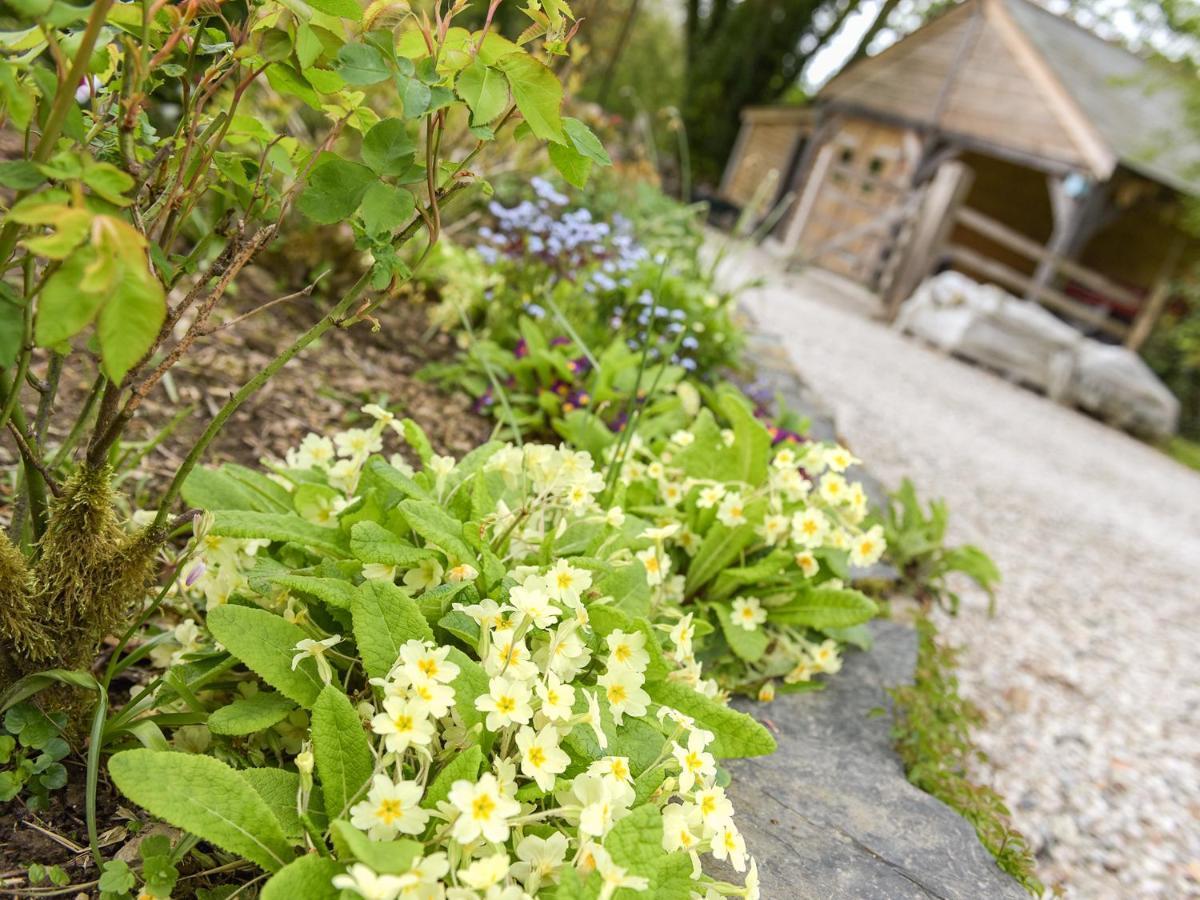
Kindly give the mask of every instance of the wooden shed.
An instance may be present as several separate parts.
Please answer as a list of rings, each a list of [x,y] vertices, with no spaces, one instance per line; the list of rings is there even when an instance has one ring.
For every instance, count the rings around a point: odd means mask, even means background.
[[[1109,42],[1027,0],[965,0],[883,52],[849,67],[828,84],[805,114],[749,109],[722,184],[723,197],[736,205],[750,204],[768,169],[778,172],[769,200],[786,205],[774,234],[798,260],[834,270],[880,291],[892,311],[926,275],[946,265],[1037,301],[1091,333],[1139,345],[1168,301],[1172,274],[1200,248],[1179,226],[1182,197],[1200,195],[1200,137],[1190,129],[1186,93],[1174,72]]]

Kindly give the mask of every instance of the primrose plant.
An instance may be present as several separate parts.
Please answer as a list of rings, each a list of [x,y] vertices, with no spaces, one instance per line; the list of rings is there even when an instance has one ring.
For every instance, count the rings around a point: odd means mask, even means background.
[[[213,742],[208,755],[158,749],[131,749],[112,756],[109,770],[121,791],[154,814],[271,873],[261,896],[337,897],[339,890],[369,898],[607,898],[662,892],[670,896],[759,896],[756,868],[737,826],[719,760],[772,752],[775,743],[761,724],[725,706],[715,684],[698,682],[689,632],[658,628],[656,592],[645,563],[665,539],[655,522],[601,502],[606,481],[587,452],[541,444],[485,444],[459,461],[435,455],[418,427],[372,405],[373,427],[308,438],[266,475],[234,466],[198,471],[184,488],[191,502],[210,508],[198,556],[206,568],[174,603],[204,605],[208,635],[168,667],[168,674],[203,667],[224,673],[190,699],[202,707]],[[247,763],[243,748],[297,713],[305,725],[299,745],[278,748],[270,765]],[[402,436],[421,462],[415,471],[399,456],[383,457],[384,442]],[[703,874],[704,857],[727,863],[741,884]]]
[[[0,41],[0,114],[25,137],[22,157],[0,164],[0,184],[14,191],[0,234],[0,423],[21,462],[20,479],[0,549],[0,687],[39,670],[88,668],[99,645],[147,590],[167,536],[193,521],[190,512],[172,520],[182,483],[227,419],[279,369],[329,329],[373,321],[372,311],[394,296],[438,240],[450,200],[478,182],[470,167],[482,149],[511,124],[556,147],[552,158],[577,174],[605,157],[587,128],[560,115],[563,89],[547,62],[564,53],[575,26],[563,0],[528,3],[529,27],[515,43],[491,28],[494,1],[475,32],[456,24],[467,0],[418,12],[403,5],[362,7],[354,0],[318,0],[305,4],[260,0],[237,5],[171,4],[146,0],[78,6],[55,0],[24,0],[16,5],[23,28]],[[178,361],[213,334],[275,304],[272,300],[234,317],[223,305],[241,271],[294,223],[293,209],[314,223],[348,223],[371,264],[355,284],[328,304],[307,332],[280,340],[273,359],[229,398],[184,458],[148,526],[123,529],[114,505],[112,470],[125,429]],[[82,405],[55,405],[59,385],[70,380],[92,385]],[[279,97],[307,108],[277,130],[270,112]],[[311,285],[279,299],[303,299]]]

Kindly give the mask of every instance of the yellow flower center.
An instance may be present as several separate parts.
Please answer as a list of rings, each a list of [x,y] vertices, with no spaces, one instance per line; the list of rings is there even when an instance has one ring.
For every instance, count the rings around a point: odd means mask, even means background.
[[[376,817],[389,826],[403,815],[403,808],[401,802],[395,799],[384,799],[380,804],[376,812]]]
[[[414,725],[414,721],[412,716],[406,714],[402,714],[394,717],[393,724],[397,731],[402,732],[412,731]]]
[[[497,710],[502,713],[509,714],[513,712],[516,708],[516,703],[514,698],[507,696],[501,696],[496,702]]]
[[[624,686],[619,684],[614,684],[608,688],[607,695],[610,703],[615,704],[624,702],[628,697],[628,692]]]
[[[706,816],[710,815],[715,811],[716,805],[715,798],[710,795],[706,795],[701,800],[700,807],[701,812]]]
[[[694,752],[689,752],[685,758],[685,762],[687,769],[693,772],[699,772],[703,767],[703,761],[698,753]]]
[[[572,575],[568,572],[561,572],[557,574],[556,581],[557,585],[560,590],[567,590],[572,586],[574,579]]]
[[[435,677],[439,669],[438,663],[436,659],[432,657],[427,657],[421,659],[418,663],[418,669],[431,678]]]
[[[614,658],[620,662],[627,662],[632,656],[632,648],[625,644],[619,644],[613,651]]]
[[[628,769],[622,761],[618,760],[614,760],[612,764],[612,772],[613,776],[619,779],[624,780],[628,778],[629,773]]]
[[[534,745],[527,750],[527,759],[532,766],[539,768],[545,764],[546,760],[546,755],[544,750],[540,746]]]
[[[496,805],[490,796],[485,794],[477,797],[472,801],[472,815],[475,820],[490,820],[495,809]]]

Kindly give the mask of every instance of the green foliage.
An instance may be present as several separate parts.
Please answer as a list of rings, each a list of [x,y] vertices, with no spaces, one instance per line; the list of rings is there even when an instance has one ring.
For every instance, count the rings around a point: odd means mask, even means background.
[[[948,509],[942,500],[929,501],[927,513],[922,507],[913,484],[905,478],[900,489],[889,497],[889,504],[883,515],[883,525],[891,559],[901,574],[903,586],[924,604],[937,603],[947,606],[952,612],[958,610],[959,596],[948,587],[946,577],[956,572],[969,577],[994,600],[994,587],[1000,580],[1000,573],[990,558],[973,544],[947,548],[944,544],[946,528],[948,523]]]
[[[3,726],[0,730],[0,803],[11,801],[24,793],[24,804],[35,811],[48,809],[50,792],[63,788],[67,782],[67,771],[62,762],[70,753],[70,747],[60,734],[68,721],[63,713],[47,714],[29,703],[20,703],[8,709],[3,718]]]
[[[0,539],[0,675],[6,680],[43,668],[85,668],[99,644],[144,598],[154,557],[174,528],[169,519],[179,493],[237,495],[213,535],[265,532],[271,539],[320,546],[319,526],[293,515],[287,490],[246,469],[188,481],[196,463],[231,415],[276,372],[330,328],[374,320],[371,311],[394,295],[439,238],[448,202],[479,182],[469,166],[510,121],[594,164],[605,156],[586,128],[565,130],[560,109],[565,93],[546,60],[567,53],[569,20],[555,2],[527,7],[538,27],[518,43],[454,22],[468,4],[460,3],[433,23],[344,0],[304,4],[254,0],[217,15],[188,13],[147,0],[79,6],[42,0],[24,5],[23,15],[38,27],[11,33],[0,51],[0,116],[25,135],[18,158],[0,165],[0,181],[8,190],[0,236],[0,268],[18,274],[0,287],[0,426],[16,435],[22,462],[9,535]],[[151,527],[131,535],[118,521],[109,464],[142,457],[120,451],[126,429],[175,364],[224,323],[262,311],[269,303],[234,318],[225,306],[243,269],[272,243],[312,224],[346,224],[368,268],[363,277],[323,305],[320,319],[299,336],[285,336],[189,448],[162,495],[139,505],[156,511]],[[88,403],[55,404],[59,383],[92,383]],[[468,104],[454,90],[467,68],[478,83]]]
[[[109,763],[110,775],[123,794],[150,811],[220,847],[247,859],[273,873],[284,867],[294,854],[274,813],[235,770],[213,758],[176,752],[138,749],[124,751],[113,756]]]
[[[936,629],[928,618],[918,619],[919,649],[913,684],[890,690],[894,705],[893,737],[911,783],[940,800],[969,820],[983,844],[995,858],[998,865],[1034,896],[1042,896],[1044,887],[1037,877],[1034,857],[1024,836],[1012,827],[1009,811],[996,791],[974,780],[974,770],[988,759],[974,744],[970,731],[982,721],[980,710],[959,695],[955,651],[939,642]]]

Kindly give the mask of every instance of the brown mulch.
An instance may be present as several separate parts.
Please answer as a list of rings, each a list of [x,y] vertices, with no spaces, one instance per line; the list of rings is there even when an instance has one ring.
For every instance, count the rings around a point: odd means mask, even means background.
[[[422,296],[399,297],[377,314],[379,330],[364,322],[347,329],[333,329],[287,365],[231,417],[204,457],[208,465],[230,460],[255,467],[263,458],[279,459],[310,431],[324,433],[367,421],[358,411],[365,402],[378,402],[402,416],[410,416],[425,429],[436,451],[460,457],[488,438],[495,422],[474,412],[469,395],[444,391],[416,376],[426,364],[450,358],[455,350],[450,338],[429,328]],[[135,506],[154,503],[197,438],[230,395],[257,372],[336,301],[335,291],[357,278],[358,272],[349,264],[322,281],[316,294],[286,302],[200,340],[150,395],[125,434],[127,444],[149,441],[182,411],[189,410],[172,432],[148,453],[124,486]],[[250,267],[239,278],[241,295],[230,303],[226,319],[305,285],[306,261],[276,256],[266,260],[276,272]],[[80,408],[96,368],[79,350],[68,358],[46,442],[52,447],[64,437],[71,421],[60,413]],[[0,440],[0,467],[13,465],[16,448]],[[337,248],[353,260],[353,247]],[[384,447],[399,450],[398,441]],[[43,362],[34,373],[45,373]]]

